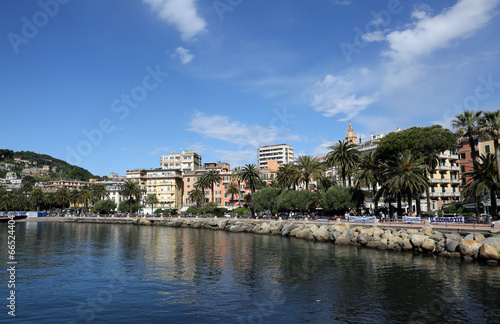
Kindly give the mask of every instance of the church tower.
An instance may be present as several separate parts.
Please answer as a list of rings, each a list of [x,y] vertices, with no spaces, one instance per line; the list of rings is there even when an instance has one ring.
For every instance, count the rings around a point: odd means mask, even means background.
[[[346,143],[350,143],[356,145],[357,145],[357,135],[353,130],[350,122],[349,125],[348,130],[345,137],[345,141]]]

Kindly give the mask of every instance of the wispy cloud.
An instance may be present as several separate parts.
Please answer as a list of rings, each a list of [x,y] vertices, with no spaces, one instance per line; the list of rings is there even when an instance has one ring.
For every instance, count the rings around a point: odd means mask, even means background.
[[[244,123],[231,120],[228,116],[218,115],[214,115],[208,116],[200,112],[196,112],[194,116],[189,123],[189,127],[187,130],[199,133],[208,138],[216,139],[224,141],[244,147],[252,147],[257,148],[262,145],[270,144],[279,141],[300,141],[300,136],[288,133],[287,129],[270,126],[271,127],[264,127],[260,125],[254,125],[250,126]]]
[[[172,58],[179,58],[182,63],[185,64],[189,63],[194,57],[195,55],[190,53],[189,50],[182,47],[177,47],[174,53],[172,54],[171,55]]]
[[[348,120],[352,118],[377,100],[376,95],[366,96],[360,96],[354,93],[354,86],[353,82],[349,81],[347,76],[336,76],[329,74],[321,81],[316,82],[312,90],[313,99],[311,104],[316,111],[320,112],[327,117],[331,117],[340,114],[344,114],[346,117],[340,120]]]
[[[406,63],[410,62],[416,58],[432,53],[438,49],[450,46],[454,40],[467,38],[471,36],[480,29],[486,26],[496,13],[495,7],[500,3],[500,0],[459,0],[454,6],[445,10],[440,14],[433,16],[429,14],[425,7],[419,7],[413,11],[412,16],[416,21],[407,29],[400,31],[393,31],[386,36],[390,49],[383,54],[395,61]]]
[[[149,151],[149,155],[158,155],[164,152],[168,152],[172,151],[168,148],[164,147],[160,147],[150,152]]]
[[[334,0],[333,3],[335,5],[347,5],[351,4],[351,0]]]
[[[181,32],[181,36],[184,41],[187,41],[191,39],[196,35],[206,29],[206,23],[204,19],[198,15],[195,0],[143,0],[143,2],[148,4],[158,13],[159,17],[166,21],[168,24],[173,25]]]

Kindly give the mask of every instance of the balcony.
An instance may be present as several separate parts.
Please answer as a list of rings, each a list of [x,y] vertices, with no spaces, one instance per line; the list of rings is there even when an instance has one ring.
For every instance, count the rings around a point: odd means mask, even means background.
[[[458,166],[452,166],[449,168],[453,171],[460,171],[460,167]]]
[[[440,158],[447,159],[449,158],[449,155],[447,154],[442,153],[438,154],[439,159]]]
[[[453,184],[460,184],[461,182],[461,180],[459,179],[450,179],[450,182]]]
[[[459,155],[457,154],[451,154],[450,153],[449,158],[452,159],[458,160],[459,159]]]
[[[450,167],[452,167],[448,164],[444,164],[442,165],[438,165],[436,168],[436,170],[450,170]]]
[[[442,196],[442,192],[431,192],[430,195],[430,197],[440,197]]]
[[[441,179],[435,178],[430,178],[429,181],[430,179],[430,183],[441,183]]]

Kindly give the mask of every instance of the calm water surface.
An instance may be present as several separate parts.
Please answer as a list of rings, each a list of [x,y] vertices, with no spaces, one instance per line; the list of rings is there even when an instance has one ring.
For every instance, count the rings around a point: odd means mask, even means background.
[[[459,260],[372,250],[326,243],[317,243],[291,238],[195,229],[94,224],[50,223],[18,223],[16,229],[17,270],[16,275],[16,318],[7,315],[8,278],[5,270],[0,277],[2,306],[0,316],[0,323],[276,323],[445,323],[500,323],[500,267],[465,263]],[[7,268],[7,224],[0,224],[1,259],[3,267]]]

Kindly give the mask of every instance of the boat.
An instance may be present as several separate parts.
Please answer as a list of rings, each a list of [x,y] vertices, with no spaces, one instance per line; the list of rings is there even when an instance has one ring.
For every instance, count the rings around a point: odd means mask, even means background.
[[[7,222],[12,219],[12,220],[16,221],[14,220],[26,219],[28,216],[26,212],[7,212],[9,213],[4,212],[0,212],[0,222]]]

